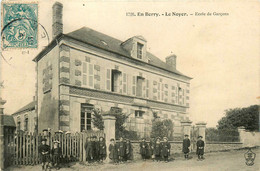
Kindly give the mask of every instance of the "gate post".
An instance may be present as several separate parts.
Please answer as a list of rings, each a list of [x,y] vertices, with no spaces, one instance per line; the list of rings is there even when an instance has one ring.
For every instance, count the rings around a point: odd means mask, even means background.
[[[106,143],[107,151],[107,155],[106,162],[109,162],[109,149],[110,139],[115,139],[115,122],[116,120],[115,115],[111,114],[105,114],[103,115],[104,125],[104,130]]]
[[[188,121],[190,120],[186,121],[181,121],[181,124],[183,132],[183,136],[186,135],[190,136],[188,137],[191,138],[190,135],[191,137],[191,125],[192,121]]]
[[[4,120],[3,122],[4,112],[4,107],[3,107],[6,102],[7,101],[3,100],[0,96],[0,170],[4,170],[4,122],[3,124]]]
[[[205,136],[206,124],[208,123],[202,122],[198,122],[197,124],[196,122],[196,126],[198,129],[198,135],[204,137],[202,138],[205,142]]]

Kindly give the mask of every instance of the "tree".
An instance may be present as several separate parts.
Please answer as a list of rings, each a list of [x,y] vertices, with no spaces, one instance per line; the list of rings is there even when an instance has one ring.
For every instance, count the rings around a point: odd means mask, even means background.
[[[95,109],[93,111],[93,116],[94,116],[92,120],[93,125],[100,130],[104,130],[104,123],[103,118],[100,111],[101,110]]]
[[[245,108],[239,108],[229,109],[225,111],[225,116],[221,118],[218,122],[218,126],[216,127],[220,130],[227,129],[236,129],[241,126],[244,126],[247,130],[252,131],[258,131],[259,127],[259,113],[258,115],[259,110],[259,106],[257,105],[253,105]]]
[[[153,120],[152,124],[152,128],[151,137],[155,138],[158,137],[162,138],[164,137],[168,137],[171,141],[173,137],[172,138],[173,130],[173,124],[171,120],[170,119],[166,119],[164,120]]]

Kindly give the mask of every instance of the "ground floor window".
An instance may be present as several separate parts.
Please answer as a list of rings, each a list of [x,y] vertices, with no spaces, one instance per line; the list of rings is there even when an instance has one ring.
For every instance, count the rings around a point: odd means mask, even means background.
[[[144,113],[146,112],[139,110],[135,110],[135,117],[138,118],[142,118]]]
[[[91,130],[92,129],[91,125],[92,113],[93,109],[93,105],[87,104],[82,104],[81,107],[81,131],[87,130]]]

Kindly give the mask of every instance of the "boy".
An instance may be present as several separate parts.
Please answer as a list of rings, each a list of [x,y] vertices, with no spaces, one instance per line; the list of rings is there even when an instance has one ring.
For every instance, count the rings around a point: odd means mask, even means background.
[[[52,150],[51,151],[53,162],[53,166],[58,170],[60,167],[59,166],[61,154],[61,148],[59,147],[59,143],[58,141],[54,141],[54,145]]]
[[[190,141],[187,134],[184,136],[183,142],[183,146],[182,150],[184,154],[184,157],[187,161],[189,158],[189,153]]]
[[[125,160],[127,161],[128,160],[133,160],[133,148],[130,140],[128,138],[126,141],[126,156]]]
[[[149,155],[148,155],[150,159],[151,157],[153,161],[154,160],[154,156],[153,152],[154,148],[154,138],[151,138],[148,146]]]
[[[93,158],[92,155],[91,140],[91,138],[89,137],[87,137],[85,145],[84,145],[86,153],[86,162],[87,160],[89,164],[90,163],[92,158]]]
[[[142,141],[140,143],[140,153],[142,157],[143,160],[146,160],[147,150],[148,146],[145,140],[145,138],[142,138]]]
[[[39,146],[38,151],[40,154],[42,165],[42,170],[46,170],[45,171],[49,168],[50,152],[50,148],[49,145],[46,144],[46,140],[47,141],[44,137],[41,141],[42,144]]]
[[[161,147],[161,151],[162,157],[166,163],[167,162],[169,161],[168,158],[170,156],[170,152],[171,146],[169,142],[168,141],[167,137],[164,137],[163,140]]]
[[[161,151],[161,147],[160,138],[157,138],[155,143],[154,146],[154,150],[153,154],[155,155],[155,160],[158,162],[160,159]]]
[[[118,157],[117,152],[117,148],[115,142],[116,141],[112,138],[110,141],[109,149],[110,155],[109,153],[109,157],[113,162],[115,165],[117,163],[117,159]]]
[[[96,136],[93,136],[93,142],[92,146],[93,150],[93,160],[94,162],[98,162],[99,160],[99,143]]]
[[[202,136],[198,136],[197,146],[197,150],[196,154],[198,155],[198,161],[203,160],[204,159],[203,154],[204,156],[204,147],[205,145],[203,140],[202,139],[203,137]]]
[[[100,137],[99,140],[99,159],[103,164],[103,160],[107,159],[106,158],[106,145],[105,141],[103,137]]]
[[[118,152],[119,162],[121,162],[122,163],[124,159],[126,150],[126,147],[123,137],[120,137],[120,142],[118,144]]]

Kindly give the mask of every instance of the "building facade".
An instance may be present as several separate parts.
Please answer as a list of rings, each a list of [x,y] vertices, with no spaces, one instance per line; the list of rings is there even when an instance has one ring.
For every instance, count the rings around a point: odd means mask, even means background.
[[[53,34],[54,40],[39,54],[35,57],[37,77],[36,91],[37,107],[37,112],[39,123],[39,130],[50,127],[55,130],[61,130],[73,132],[94,129],[91,120],[93,116],[92,109],[98,109],[103,113],[118,109],[128,116],[127,129],[137,131],[140,136],[148,136],[151,129],[151,122],[155,112],[161,119],[173,119],[175,133],[181,132],[180,122],[184,120],[188,120],[190,82],[191,78],[176,70],[176,55],[169,55],[164,62],[146,50],[147,42],[142,36],[135,36],[125,41],[121,41],[86,27],[81,28],[68,34],[62,34],[62,4],[56,2],[53,7]]]
[[[35,109],[36,102],[34,101],[31,102],[20,109],[11,115],[13,116],[16,127],[16,131],[33,132],[35,132],[37,129],[37,117]]]

